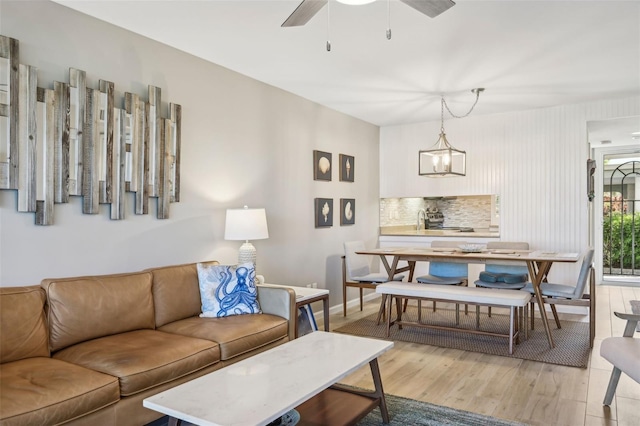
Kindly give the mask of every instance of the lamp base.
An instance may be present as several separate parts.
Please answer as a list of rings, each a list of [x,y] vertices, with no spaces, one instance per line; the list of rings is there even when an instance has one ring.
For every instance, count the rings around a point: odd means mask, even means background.
[[[239,250],[238,259],[238,263],[252,263],[255,269],[256,259],[256,250],[254,246],[250,242],[246,241],[247,242],[243,243]]]

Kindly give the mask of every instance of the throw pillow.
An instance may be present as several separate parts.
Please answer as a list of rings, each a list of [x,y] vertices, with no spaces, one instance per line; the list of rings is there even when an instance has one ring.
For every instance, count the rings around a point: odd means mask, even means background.
[[[198,263],[197,268],[202,307],[201,317],[222,317],[245,314],[256,314],[261,312],[257,297],[257,289],[255,285],[255,271],[253,263],[245,263],[237,265],[207,265]]]

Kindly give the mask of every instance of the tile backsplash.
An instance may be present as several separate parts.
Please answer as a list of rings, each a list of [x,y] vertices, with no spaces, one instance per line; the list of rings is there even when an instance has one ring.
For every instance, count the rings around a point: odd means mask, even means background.
[[[442,197],[435,199],[427,197],[397,198],[384,198],[380,200],[380,227],[407,225],[415,226],[417,222],[417,216],[420,209],[430,209],[437,208],[444,216],[444,227],[462,227],[485,228],[499,225],[499,197],[495,195],[477,195],[475,196],[462,196]]]

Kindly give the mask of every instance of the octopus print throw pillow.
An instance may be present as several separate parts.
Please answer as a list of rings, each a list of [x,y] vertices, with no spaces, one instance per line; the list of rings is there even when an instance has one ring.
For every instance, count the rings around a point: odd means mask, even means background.
[[[202,307],[201,317],[225,317],[234,315],[262,313],[257,299],[257,289],[255,285],[255,271],[253,263],[245,263],[237,265],[209,265],[198,263],[197,268]]]

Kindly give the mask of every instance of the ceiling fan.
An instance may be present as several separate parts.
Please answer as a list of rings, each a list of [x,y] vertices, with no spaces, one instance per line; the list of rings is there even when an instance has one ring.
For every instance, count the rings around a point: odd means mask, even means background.
[[[328,3],[328,0],[303,0],[288,18],[284,22],[281,26],[285,27],[303,26]],[[418,11],[432,18],[438,16],[456,4],[451,0],[399,0],[412,7]]]

